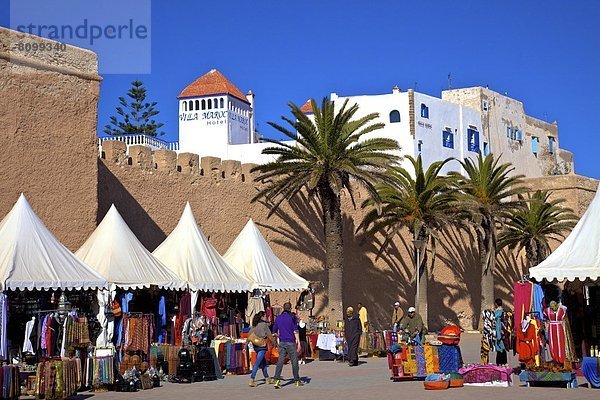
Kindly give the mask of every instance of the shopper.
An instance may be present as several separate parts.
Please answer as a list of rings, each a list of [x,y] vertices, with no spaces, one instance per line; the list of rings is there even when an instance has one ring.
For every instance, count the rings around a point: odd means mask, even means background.
[[[363,304],[359,302],[358,305],[358,316],[362,324],[362,332],[364,333],[368,332],[368,310],[364,306]]]
[[[346,319],[344,325],[344,332],[346,340],[348,352],[348,358],[349,366],[358,366],[358,355],[360,340],[362,332],[362,326],[361,321],[355,313],[353,307],[348,307],[346,310]]]
[[[307,340],[307,330],[306,323],[302,320],[298,321],[299,340],[300,338],[301,351],[299,355],[299,364],[304,365],[306,361],[309,351]]]
[[[256,387],[255,378],[259,368],[261,369],[267,385],[273,383],[273,379],[269,377],[267,367],[265,355],[268,349],[267,344],[267,339],[274,345],[274,339],[268,325],[265,311],[260,311],[254,315],[253,320],[252,327],[249,333],[250,338],[254,337],[256,339],[252,341],[256,355],[256,359],[251,373],[251,377],[249,385],[251,387]]]
[[[402,320],[404,316],[404,312],[400,306],[400,302],[395,302],[394,305],[394,309],[392,314],[392,318],[391,325],[394,332],[396,332],[400,329],[401,323]]]
[[[496,307],[494,311],[495,323],[495,336],[494,349],[496,352],[496,365],[506,365],[508,361],[506,348],[504,343],[503,330],[504,311],[503,306],[503,301],[498,297],[495,301]]]
[[[286,355],[290,357],[295,386],[304,386],[303,382],[300,380],[299,371],[298,354],[301,350],[297,320],[291,311],[292,307],[291,303],[287,302],[283,306],[284,311],[275,321],[273,328],[273,333],[278,335],[279,341],[279,357],[274,377],[275,381],[274,387],[278,390],[281,386],[281,375]]]

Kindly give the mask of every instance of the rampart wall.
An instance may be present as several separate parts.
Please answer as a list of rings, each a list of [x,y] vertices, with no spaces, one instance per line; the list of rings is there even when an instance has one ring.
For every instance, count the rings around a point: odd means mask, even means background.
[[[0,219],[12,208],[20,193],[24,192],[33,207],[40,217],[62,242],[70,248],[77,248],[95,227],[97,208],[97,105],[101,78],[97,75],[97,57],[93,52],[70,46],[63,51],[40,51],[18,52],[18,44],[52,45],[57,42],[17,32],[0,27]]]

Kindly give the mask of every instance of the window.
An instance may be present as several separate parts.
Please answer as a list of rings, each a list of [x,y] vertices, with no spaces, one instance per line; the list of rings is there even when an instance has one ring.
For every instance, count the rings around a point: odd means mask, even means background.
[[[181,102],[183,103],[183,111],[187,111],[187,102],[185,101]]]
[[[454,135],[451,129],[446,129],[442,132],[443,138],[443,147],[450,148],[454,148]]]
[[[520,142],[522,142],[523,138],[523,135],[521,130],[516,130],[515,133],[515,139]]]
[[[195,100],[195,108],[196,110],[200,110],[200,104],[199,100]]]
[[[484,142],[483,145],[483,155],[486,156],[489,154],[489,144],[488,142]]]
[[[201,102],[201,109],[204,110],[206,109],[206,102],[203,98]]]
[[[421,117],[424,118],[429,118],[429,110],[427,106],[423,103],[421,103]]]
[[[474,152],[478,153],[480,151],[479,144],[479,132],[473,129],[468,129],[467,132],[468,146],[468,150]]]
[[[218,107],[218,99],[214,98],[216,99],[213,99],[214,104],[214,108],[217,109]]]
[[[394,110],[390,112],[389,117],[390,123],[396,123],[400,122],[400,115],[399,111],[395,110]]]
[[[488,104],[487,100],[482,100],[482,108],[484,112],[487,112],[488,110]]]
[[[207,99],[207,109],[212,109],[212,101],[211,99]]]
[[[220,100],[220,108],[224,108],[224,100],[222,97]]]
[[[554,154],[555,150],[555,145],[556,139],[553,137],[548,137],[549,152],[550,154]]]
[[[422,147],[423,143],[422,140],[419,140],[417,144],[419,154],[421,151],[422,153]]]
[[[192,111],[193,111],[194,107],[193,109],[193,102],[191,99],[189,102],[189,110]]]
[[[537,158],[538,152],[539,142],[539,138],[537,137],[532,137],[532,152]]]

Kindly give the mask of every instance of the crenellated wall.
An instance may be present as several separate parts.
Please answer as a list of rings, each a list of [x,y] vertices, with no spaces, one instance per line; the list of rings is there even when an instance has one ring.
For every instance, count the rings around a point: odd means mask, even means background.
[[[154,152],[144,146],[131,146],[128,153],[124,143],[113,141],[104,146],[99,163],[99,221],[113,202],[137,236],[151,250],[158,246],[176,225],[186,201],[190,202],[199,224],[211,242],[220,253],[225,252],[249,218],[254,219],[277,255],[288,265],[309,280],[320,281],[327,287],[327,276],[323,268],[324,258],[322,225],[314,204],[307,206],[305,202],[284,203],[279,213],[267,218],[268,209],[263,204],[251,202],[258,189],[250,170],[254,165],[233,161],[162,150]],[[349,306],[361,301],[368,306],[371,321],[378,327],[385,327],[394,301],[400,300],[405,308],[412,304],[414,293],[412,244],[409,234],[395,240],[389,250],[377,258],[378,241],[355,232],[366,211],[353,207],[348,196],[343,195],[345,239],[345,271],[344,294]],[[430,280],[429,295],[430,325],[436,329],[446,320],[471,329],[474,315],[478,314],[480,270],[474,237],[449,231],[440,234],[437,251],[437,261]],[[547,186],[570,196],[569,205],[592,201],[589,195],[593,182],[586,178],[574,176],[537,178],[529,182],[532,188]],[[498,257],[497,294],[512,304],[511,286],[522,273],[524,263],[520,256],[504,252]],[[320,290],[316,307],[323,307],[326,290]],[[357,205],[363,201],[365,195],[357,189]],[[283,301],[296,296],[286,294],[278,297]],[[579,213],[584,208],[574,207]]]

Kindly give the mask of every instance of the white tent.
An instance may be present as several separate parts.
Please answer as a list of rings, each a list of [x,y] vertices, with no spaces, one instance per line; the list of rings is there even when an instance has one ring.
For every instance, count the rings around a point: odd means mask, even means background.
[[[596,281],[600,275],[600,191],[598,189],[592,202],[582,217],[569,235],[559,247],[545,260],[537,266],[529,269],[530,276],[538,280],[544,279],[561,281],[565,279],[572,281],[576,279],[584,280],[588,278]]]
[[[203,291],[240,292],[251,290],[251,282],[227,263],[209,242],[197,224],[190,205],[188,201],[176,227],[160,246],[152,254],[173,271],[189,285],[190,289]]]
[[[35,289],[79,289],[102,288],[108,287],[106,280],[79,259],[57,240],[34,212],[23,194],[21,194],[15,205],[0,223],[0,290]]]
[[[180,289],[185,288],[185,283],[174,273],[153,256],[139,241],[135,235],[129,228],[113,204],[103,220],[92,234],[75,254],[93,268],[108,281],[112,288],[119,287],[126,290],[154,286],[169,289]]]
[[[224,259],[231,265],[250,279],[253,283],[253,288],[258,288],[277,291],[300,290],[308,288],[309,282],[302,278],[294,272],[280,260],[276,256],[252,220],[250,219],[246,225],[232,244],[224,256]]]

